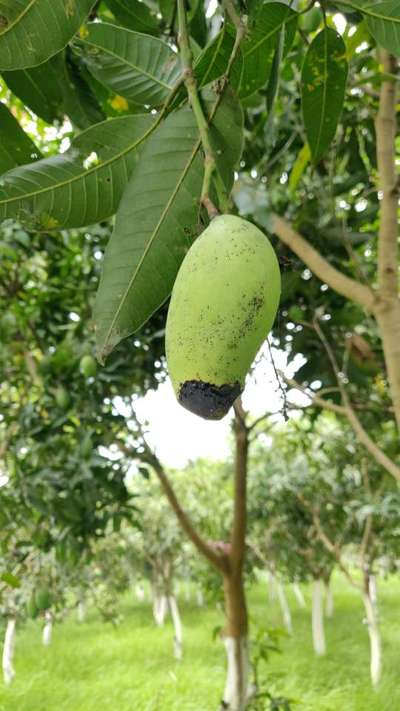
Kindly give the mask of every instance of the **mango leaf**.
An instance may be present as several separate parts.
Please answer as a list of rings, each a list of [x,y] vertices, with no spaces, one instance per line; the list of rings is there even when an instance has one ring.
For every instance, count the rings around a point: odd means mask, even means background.
[[[77,227],[101,221],[114,214],[130,176],[135,160],[135,151],[145,138],[154,121],[151,115],[136,115],[113,118],[89,128],[74,139],[69,150],[64,153],[9,171],[0,179],[0,219],[13,218],[39,229],[56,229],[66,227]]]
[[[5,105],[0,102],[0,173],[5,172],[16,166],[35,160],[41,157],[40,152],[33,142],[20,126],[18,122]]]
[[[106,0],[106,4],[112,12],[115,18],[123,25],[132,30],[142,33],[153,35],[158,35],[160,31],[159,23],[156,17],[150,10],[145,3],[138,0]]]
[[[163,103],[180,74],[180,64],[177,56],[167,44],[157,38],[132,31],[106,23],[90,23],[85,30],[84,38],[77,41],[76,46],[83,51],[86,65],[95,78],[115,93],[123,96],[135,104],[157,106]]]
[[[80,129],[84,129],[103,120],[105,116],[101,110],[90,88],[84,79],[78,67],[66,56],[66,51],[62,52],[41,65],[32,68],[3,73],[3,77],[10,90],[27,106],[37,115],[49,123],[60,120],[67,114],[75,126]]]
[[[346,48],[343,40],[337,32],[330,28],[326,28],[316,36],[307,51],[302,72],[302,108],[305,127],[313,161],[318,162],[326,151],[334,137],[343,106],[348,68],[346,57]]]
[[[21,69],[38,65],[44,62],[64,48],[74,35],[89,13],[94,4],[94,0],[11,0],[2,0],[0,4],[0,70],[10,70]]]
[[[21,587],[21,583],[20,579],[13,574],[8,572],[7,572],[0,574],[0,580],[9,586],[16,589]]]
[[[2,73],[4,80],[10,90],[16,96],[39,117],[43,118],[46,122],[51,123],[62,118],[62,105],[63,101],[62,90],[59,79],[58,66],[57,58],[54,57],[37,67]]]
[[[295,191],[308,164],[311,158],[310,146],[306,143],[299,152],[297,157],[294,163],[290,174],[289,181],[288,185],[291,192]]]
[[[197,58],[194,65],[194,71],[199,87],[203,87],[221,77],[226,71],[235,41],[235,30],[230,24],[224,24],[223,28],[209,44],[205,47]],[[241,60],[235,62],[232,68],[231,81],[231,85],[235,87],[238,85],[240,78]]]
[[[65,112],[69,117],[74,126],[81,130],[85,129],[104,120],[106,116],[99,104],[90,86],[84,78],[83,73],[78,65],[70,57],[60,58],[59,74],[59,78],[62,89],[63,105]]]
[[[378,44],[385,48],[394,54],[400,57],[400,3],[396,0],[353,0],[344,4],[362,12],[366,18],[368,28]]]
[[[297,25],[298,14],[288,6],[278,2],[270,2],[261,6],[255,14],[249,27],[248,37],[242,44],[242,52],[243,56],[239,89],[239,96],[244,98],[252,94],[259,89],[265,86],[268,81],[272,67],[275,53],[281,32],[283,27],[285,34],[283,48],[283,57],[287,54],[293,42]]]
[[[187,250],[198,233],[199,205],[203,173],[202,159],[199,150],[201,144],[196,123],[190,108],[186,107],[171,114],[147,142],[141,154],[141,161],[134,169],[117,214],[115,228],[105,252],[103,270],[94,311],[98,357],[102,362],[120,340],[135,332],[163,304],[170,294],[179,267]],[[213,123],[224,138],[224,146],[240,144],[235,153],[235,161],[239,153],[242,139],[237,119],[228,118],[229,108],[236,99],[229,93],[214,103]],[[231,160],[232,153],[226,152],[225,161]],[[236,105],[234,111],[237,117]]]

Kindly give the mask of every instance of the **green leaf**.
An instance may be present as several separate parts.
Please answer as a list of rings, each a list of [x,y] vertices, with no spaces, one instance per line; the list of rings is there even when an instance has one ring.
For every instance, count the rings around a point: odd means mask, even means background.
[[[40,152],[33,142],[23,130],[15,118],[4,104],[0,102],[0,172],[2,173],[27,162],[31,162],[41,157]]]
[[[64,48],[71,39],[87,16],[94,4],[94,0],[11,0],[2,0],[0,7],[0,70],[9,70],[20,69],[35,66],[44,62]]]
[[[0,182],[0,219],[14,218],[40,229],[56,229],[64,227],[77,227],[101,221],[114,214],[130,176],[135,160],[135,152],[146,136],[154,120],[149,114],[113,118],[87,129],[74,139],[69,150],[64,153],[10,171],[3,176]]]
[[[81,130],[85,129],[104,120],[106,115],[101,109],[96,97],[88,84],[85,80],[79,66],[72,61],[67,57],[63,57],[60,61],[59,72],[59,78],[62,88],[63,104],[65,112],[69,117],[74,125]]]
[[[101,110],[90,88],[78,68],[66,55],[65,50],[37,67],[9,72],[4,72],[3,76],[7,85],[16,96],[37,115],[49,123],[60,120],[67,114],[75,126],[80,129],[84,129],[103,120],[105,116]]]
[[[59,79],[58,66],[58,58],[54,57],[37,67],[8,72],[3,72],[3,78],[11,92],[16,96],[39,117],[43,118],[46,122],[51,123],[62,118],[62,105],[63,101],[62,90]]]
[[[400,3],[396,0],[356,0],[344,3],[361,12],[365,15],[368,28],[378,44],[385,48],[394,54],[400,57]]]
[[[243,97],[249,96],[259,89],[265,86],[268,81],[272,67],[274,56],[282,29],[284,27],[285,37],[283,51],[283,57],[287,54],[293,42],[296,30],[298,14],[286,5],[278,2],[269,2],[260,7],[256,13],[250,25],[247,39],[242,44],[242,51],[243,59],[240,82],[239,95]]]
[[[174,85],[180,73],[180,64],[177,56],[167,44],[157,38],[135,32],[109,24],[92,23],[87,26],[87,35],[76,43],[84,52],[84,57],[88,68],[95,78],[117,94],[123,96],[135,104],[157,106],[163,103]]]
[[[21,587],[21,583],[20,579],[11,573],[7,572],[4,573],[0,575],[0,580],[5,583],[11,587],[16,589]]]
[[[201,144],[196,123],[190,108],[186,107],[169,116],[150,138],[141,154],[140,164],[135,167],[117,214],[115,228],[105,253],[103,271],[95,306],[96,337],[98,358],[102,361],[121,340],[134,332],[163,304],[170,294],[177,272],[187,250],[198,232],[199,204],[202,183],[203,167],[199,149]],[[230,92],[220,100],[217,110],[215,98],[213,104],[215,113],[213,141],[224,140],[224,149],[241,142],[241,118],[238,125],[238,109],[234,108],[234,117],[231,116],[233,96]],[[225,171],[234,151],[234,161],[238,159],[240,147],[224,153]]]
[[[294,163],[290,174],[289,183],[289,188],[291,192],[295,191],[302,176],[311,158],[311,154],[309,145],[305,144],[300,151]]]
[[[144,2],[140,2],[137,0],[106,0],[106,3],[112,12],[115,18],[123,25],[132,30],[142,33],[154,35],[158,35],[160,31],[159,23],[157,19]]]
[[[313,161],[318,162],[326,151],[334,137],[343,106],[348,68],[346,57],[346,48],[343,40],[337,32],[330,28],[326,28],[317,35],[309,47],[306,55],[302,72],[302,108],[305,127]]]
[[[194,71],[199,87],[202,87],[214,81],[223,75],[227,68],[234,44],[235,40],[235,30],[230,24],[225,24],[222,29],[216,36],[202,51],[198,57],[194,65]],[[232,68],[231,81],[231,85],[235,87],[238,85],[240,79],[241,61],[235,62]]]

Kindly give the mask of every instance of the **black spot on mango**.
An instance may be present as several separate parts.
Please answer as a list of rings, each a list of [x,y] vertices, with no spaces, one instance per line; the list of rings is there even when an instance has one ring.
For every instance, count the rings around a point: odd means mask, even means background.
[[[256,355],[272,326],[278,307],[281,287],[279,265],[274,251],[267,237],[251,223],[237,216],[223,215],[214,219],[189,250],[180,268],[172,293],[166,328],[166,352],[169,372],[178,401],[187,409],[206,419],[222,419],[244,387],[245,378]]]

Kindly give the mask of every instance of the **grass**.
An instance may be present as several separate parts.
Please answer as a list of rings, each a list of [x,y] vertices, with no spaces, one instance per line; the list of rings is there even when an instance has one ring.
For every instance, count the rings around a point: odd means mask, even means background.
[[[89,614],[87,622],[80,626],[72,617],[55,628],[53,642],[50,648],[42,648],[39,623],[30,622],[20,629],[17,639],[15,662],[17,678],[9,690],[0,681],[0,711],[216,711],[224,681],[224,654],[221,643],[212,639],[212,630],[222,622],[222,613],[215,609],[199,610],[195,605],[181,601],[185,640],[185,652],[183,662],[175,662],[172,655],[172,629],[169,624],[162,628],[154,628],[149,604],[139,603],[127,596],[122,602],[124,622],[116,629],[101,622],[94,611]],[[325,658],[317,659],[312,652],[310,629],[310,594],[306,586],[307,610],[300,610],[290,589],[288,593],[295,629],[294,638],[282,641],[282,655],[272,656],[269,667],[277,691],[300,701],[294,708],[303,711],[400,711],[400,687],[398,683],[398,649],[400,641],[400,583],[393,579],[380,582],[379,591],[383,639],[384,671],[382,683],[377,691],[372,691],[369,680],[369,655],[367,630],[363,623],[363,607],[357,591],[351,589],[341,578],[336,578],[334,587],[335,610],[333,619],[326,622],[328,652]],[[269,605],[263,586],[257,586],[250,591],[250,606],[253,625],[281,626],[279,611],[275,605]]]

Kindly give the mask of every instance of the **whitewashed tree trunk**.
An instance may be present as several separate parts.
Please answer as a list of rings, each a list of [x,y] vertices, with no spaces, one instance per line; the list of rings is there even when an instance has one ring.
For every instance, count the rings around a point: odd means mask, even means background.
[[[332,591],[331,586],[328,582],[326,585],[325,583],[325,613],[327,618],[331,618],[333,617],[334,605],[333,595]]]
[[[204,607],[204,596],[202,590],[197,590],[196,595],[196,599],[198,607]]]
[[[365,593],[363,595],[363,599],[366,615],[370,644],[370,673],[373,686],[377,686],[380,682],[382,670],[382,660],[381,639],[377,616],[377,612],[376,605],[373,603],[369,594]]]
[[[44,646],[50,646],[52,638],[53,622],[53,617],[51,611],[46,610],[44,614],[45,624],[43,628],[42,641]]]
[[[254,694],[255,690],[249,681],[250,673],[250,668],[247,638],[224,637],[224,641],[227,657],[227,671],[226,684],[222,703],[221,710],[238,711],[245,711],[249,701]]]
[[[288,633],[291,635],[293,634],[293,628],[291,612],[289,606],[288,602],[283,585],[280,581],[276,581],[276,589],[280,607],[281,609],[284,625]]]
[[[77,607],[77,621],[81,624],[85,622],[86,616],[86,605],[84,600],[80,600]]]
[[[298,583],[294,583],[293,586],[293,591],[300,608],[304,609],[306,608],[306,604],[304,596],[300,587]]]
[[[13,660],[15,643],[16,623],[15,618],[10,618],[7,623],[4,642],[2,662],[4,682],[7,685],[11,684],[15,676],[15,671],[13,665]]]
[[[271,604],[277,597],[277,583],[276,578],[272,571],[268,570],[266,574],[267,578],[268,593],[268,597]]]
[[[183,639],[182,624],[178,606],[176,598],[172,595],[168,597],[168,602],[174,628],[174,652],[175,658],[179,660],[182,658],[183,650],[182,643],[183,645]]]
[[[153,603],[153,613],[155,621],[158,626],[162,626],[164,624],[168,608],[168,601],[166,595],[155,595]]]
[[[139,602],[143,602],[145,598],[145,591],[142,585],[140,584],[136,584],[135,587],[135,593],[136,597]]]
[[[312,626],[313,644],[316,655],[321,656],[326,653],[326,648],[324,628],[323,594],[323,583],[321,579],[317,579],[313,581],[312,604]]]
[[[369,596],[371,600],[372,604],[376,606],[377,604],[378,597],[377,596],[377,584],[375,575],[370,575],[369,580]]]

